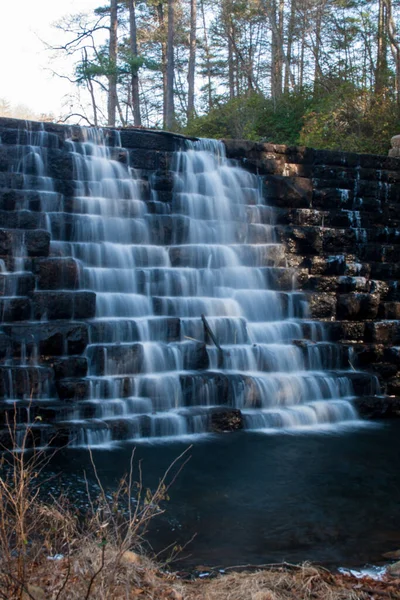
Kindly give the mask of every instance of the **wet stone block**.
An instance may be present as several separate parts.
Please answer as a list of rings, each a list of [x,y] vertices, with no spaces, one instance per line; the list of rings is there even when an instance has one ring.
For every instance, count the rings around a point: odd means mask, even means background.
[[[332,322],[328,322],[324,324],[329,336],[332,341],[341,341],[345,340],[354,341],[361,341],[364,339],[365,327],[365,323],[359,322],[334,321]]]
[[[396,345],[400,343],[400,321],[389,321],[378,321],[365,324],[365,340],[368,342]]]
[[[149,169],[153,171],[162,170],[168,170],[172,162],[173,153],[150,150],[129,150],[129,163],[131,167],[139,169]]]
[[[74,179],[73,155],[69,152],[55,149],[49,149],[47,153],[47,172],[50,177],[54,179],[62,180],[62,181]]]
[[[93,292],[70,292],[35,292],[33,296],[33,314],[35,319],[39,320],[72,319],[89,319],[95,317],[96,299],[96,294]]]
[[[338,151],[326,150],[314,150],[314,165],[328,166],[333,165],[353,168],[358,166],[360,162],[358,154],[354,153]]]
[[[228,432],[237,431],[243,429],[244,425],[244,421],[243,416],[240,410],[236,409],[230,409],[217,409],[211,413],[211,431],[218,433],[223,432]]]
[[[31,293],[35,286],[35,279],[33,275],[29,273],[25,273],[21,274],[17,273],[9,273],[5,274],[0,274],[0,296],[25,296]]]
[[[309,311],[311,318],[318,319],[330,318],[334,316],[336,311],[336,298],[334,295],[327,293],[316,293],[308,295],[309,307]]]
[[[43,367],[16,367],[0,366],[0,399],[18,400],[43,397],[50,397],[54,393],[52,381],[53,381],[53,374],[52,369]]]
[[[71,357],[62,358],[54,360],[52,364],[54,371],[55,378],[58,380],[68,378],[79,378],[87,376],[88,366],[88,362],[86,357],[71,356]]]
[[[49,232],[42,230],[34,230],[25,232],[24,238],[24,242],[29,256],[47,256],[49,252],[50,240],[50,236]]]
[[[355,399],[354,404],[360,416],[366,419],[383,419],[396,417],[400,417],[400,398],[396,397],[380,396],[363,396],[365,397]]]
[[[75,289],[79,286],[79,267],[77,261],[72,258],[50,258],[35,261],[34,265],[35,273],[37,276],[37,283],[38,289],[44,290]]]
[[[125,129],[119,131],[120,139],[122,146],[129,149],[141,149],[157,151],[164,151],[173,152],[181,148],[185,141],[185,137],[176,136],[167,132],[156,132],[125,128]]]
[[[33,212],[29,210],[18,210],[14,211],[4,210],[0,210],[0,222],[4,228],[13,229],[37,229],[44,228],[46,224],[45,216],[43,213]]]
[[[263,177],[263,193],[264,197],[276,206],[295,208],[310,208],[311,206],[313,185],[310,179],[298,177],[287,177],[271,175]]]
[[[319,256],[308,258],[302,261],[301,266],[309,270],[310,274],[315,275],[345,275],[346,263],[345,255],[340,255],[324,257]]]
[[[70,378],[72,379],[64,379],[56,381],[56,387],[59,398],[66,401],[78,401],[90,398],[90,384],[88,380],[76,379]]]
[[[22,347],[24,345],[27,357],[34,356],[38,354],[45,357],[51,357],[72,354],[80,354],[84,352],[88,342],[88,327],[86,323],[58,322],[54,321],[49,323],[37,323],[5,325],[3,328],[4,333],[13,341],[13,350],[15,356],[20,356]]]
[[[9,298],[0,298],[0,322],[5,322],[22,321],[30,319],[31,315],[31,303],[29,299],[24,297],[16,297],[12,298],[8,297]]]
[[[380,300],[379,294],[353,293],[348,294],[342,294],[338,296],[337,305],[337,319],[354,320],[373,319],[377,317]]]
[[[380,315],[382,319],[389,319],[400,320],[400,302],[385,302],[380,305],[379,315]]]
[[[289,252],[297,254],[304,254],[319,255],[322,251],[322,241],[321,228],[317,227],[304,226],[302,227],[278,227],[276,228],[280,241],[284,244]]]
[[[174,185],[174,174],[170,171],[162,171],[158,170],[152,174],[150,180],[150,184],[152,189],[158,191],[163,191],[172,192]]]
[[[136,344],[107,346],[107,348],[100,346],[90,346],[88,349],[88,356],[90,360],[90,374],[95,375],[105,375],[109,373],[115,375],[120,375],[138,373],[143,372],[144,362],[144,353],[142,344],[136,343]]]

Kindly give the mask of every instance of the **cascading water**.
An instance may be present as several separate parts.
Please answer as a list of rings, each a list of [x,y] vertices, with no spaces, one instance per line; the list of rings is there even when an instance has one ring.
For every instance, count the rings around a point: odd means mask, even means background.
[[[246,429],[272,431],[334,426],[358,420],[351,402],[353,390],[344,352],[324,338],[323,325],[307,320],[307,298],[293,288],[293,272],[286,267],[284,247],[275,241],[272,209],[265,205],[257,178],[225,158],[223,143],[212,141],[186,142],[186,148],[174,154],[173,204],[160,200],[154,190],[149,203],[142,194],[143,182],[127,164],[116,159],[123,154],[118,132],[114,132],[114,147],[106,146],[102,130],[82,129],[83,141],[66,141],[74,170],[73,211],[63,212],[63,197],[54,191],[52,179],[46,176],[46,154],[38,140],[19,158],[25,190],[41,188],[41,210],[46,211],[46,226],[51,235],[51,257],[72,257],[79,266],[79,289],[96,292],[96,314],[89,324],[87,392],[57,413],[57,427],[68,430],[73,445],[105,446],[120,440],[166,438],[208,433],[212,428],[212,415],[225,406],[241,410]],[[37,397],[54,394],[48,386],[37,392]],[[20,260],[15,249],[16,270],[21,270]],[[41,145],[51,147],[51,134]]]
[[[294,428],[353,420],[357,417],[349,401],[352,394],[351,382],[344,372],[328,373],[322,369],[341,369],[341,356],[326,343],[308,345],[305,349],[292,344],[293,339],[303,337],[307,307],[304,297],[295,291],[275,291],[274,285],[285,268],[284,248],[274,241],[273,224],[260,224],[260,211],[269,212],[262,201],[257,178],[231,164],[224,156],[223,144],[203,140],[176,155],[175,178],[172,207],[158,203],[158,214],[149,214],[134,178],[127,167],[113,160],[99,133],[88,130],[87,142],[70,142],[78,184],[76,198],[81,214],[75,214],[69,241],[54,242],[54,250],[79,260],[81,267],[81,287],[96,291],[96,318],[91,326],[91,342],[86,352],[90,360],[90,397],[76,407],[66,420],[79,426],[76,444],[107,444],[114,439],[180,436],[208,432],[211,412],[222,404],[241,409],[248,429]],[[206,339],[202,313],[215,335],[221,350]],[[171,228],[169,246],[160,245],[158,233],[166,224]],[[313,334],[321,342],[322,330],[314,325]],[[171,341],[171,327],[180,329]]]

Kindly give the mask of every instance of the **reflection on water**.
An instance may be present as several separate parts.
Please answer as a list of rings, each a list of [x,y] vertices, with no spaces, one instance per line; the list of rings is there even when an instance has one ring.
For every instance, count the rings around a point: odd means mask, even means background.
[[[199,564],[221,565],[310,560],[330,564],[351,566],[380,561],[382,552],[400,548],[400,447],[399,443],[400,423],[393,422],[377,427],[333,434],[284,435],[266,436],[258,434],[229,434],[196,444],[190,449],[191,458],[173,486],[165,515],[154,524],[149,539],[154,549],[158,551],[173,542],[184,543],[197,534],[189,549],[191,556],[183,561],[187,566]],[[138,445],[135,458],[141,459],[146,485],[154,486],[171,462],[188,446],[184,442],[158,445]],[[91,472],[86,451],[70,451],[57,455],[52,467],[62,470],[63,483],[71,485],[71,494],[83,497],[82,476],[83,468]],[[111,488],[128,468],[131,448],[125,447],[118,450],[94,453],[95,461],[106,487]]]

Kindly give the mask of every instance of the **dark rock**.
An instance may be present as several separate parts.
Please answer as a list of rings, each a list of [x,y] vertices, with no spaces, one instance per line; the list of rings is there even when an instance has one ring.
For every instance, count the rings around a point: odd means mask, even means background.
[[[91,374],[96,375],[107,375],[106,368],[110,363],[113,365],[113,374],[120,375],[141,373],[144,369],[144,356],[143,345],[139,343],[133,344],[115,345],[106,347],[98,345],[88,348],[88,354],[91,366]]]
[[[86,378],[85,380],[79,379],[62,379],[56,382],[57,393],[60,399],[67,401],[78,401],[86,399],[90,397],[90,383]]]
[[[173,188],[174,184],[174,174],[170,171],[161,171],[159,170],[154,172],[150,180],[151,188],[157,191],[162,191],[171,192]]]
[[[37,279],[38,289],[44,290],[75,289],[78,287],[79,281],[79,269],[77,261],[72,258],[49,258],[47,259],[42,259],[35,262],[34,266]]]
[[[335,315],[336,311],[336,296],[326,293],[314,294],[308,294],[309,306],[309,313],[312,318],[317,319],[331,318]]]
[[[0,366],[0,398],[12,400],[16,400],[51,397],[52,393],[52,386],[53,374],[52,369],[43,367]]]
[[[396,344],[400,343],[400,323],[397,321],[377,321],[365,324],[365,340],[368,342],[381,343],[385,344],[387,343]]]
[[[352,293],[348,294],[339,294],[337,301],[337,319],[354,320],[373,319],[377,317],[380,300],[379,294]]]
[[[211,413],[211,430],[218,433],[223,432],[230,432],[239,430],[244,428],[244,422],[242,414],[240,410],[234,409],[218,409]]]
[[[56,379],[75,378],[79,378],[87,376],[88,366],[88,362],[86,358],[77,356],[72,356],[70,357],[57,359],[53,361],[52,365],[54,370],[55,377]]]
[[[354,404],[362,418],[369,419],[383,419],[387,418],[400,417],[400,397],[376,396],[366,396],[354,399]]]
[[[81,354],[85,349],[88,342],[88,328],[86,323],[62,322],[51,321],[51,322],[7,325],[3,327],[4,332],[13,342],[13,351],[16,356],[21,355],[21,346],[24,345],[28,355],[34,355],[38,353],[45,357],[51,357],[69,354]]]
[[[49,252],[50,238],[49,232],[42,230],[33,230],[31,231],[26,231],[24,237],[24,243],[26,247],[28,255],[37,257],[40,256],[47,256]]]
[[[388,302],[380,304],[380,315],[382,319],[395,320],[400,320],[400,302]]]
[[[31,318],[31,303],[29,299],[24,297],[13,297],[9,298],[0,298],[0,322],[4,322],[6,323],[16,321],[23,321],[27,320]]]
[[[142,149],[138,150],[134,149],[129,151],[129,163],[131,167],[139,169],[149,169],[153,171],[162,170],[168,170],[172,164],[172,154],[173,153]]]
[[[198,342],[186,342],[184,346],[183,357],[183,364],[185,370],[204,370],[208,368],[209,364],[209,359],[207,351],[206,344]]]
[[[49,319],[47,320],[68,319],[89,319],[95,317],[96,300],[96,296],[94,292],[80,291],[72,292],[64,291],[58,292],[35,292],[33,295],[33,310],[34,318],[38,320]]]
[[[277,227],[276,229],[280,240],[286,247],[289,252],[299,254],[310,254],[315,255],[321,253],[323,240],[322,241],[321,228],[319,227],[312,227],[304,226],[302,227]]]
[[[264,191],[264,195],[268,202],[278,206],[284,206],[300,208],[310,208],[312,199],[312,182],[310,179],[297,177],[288,177],[273,175],[268,175],[263,178]]]

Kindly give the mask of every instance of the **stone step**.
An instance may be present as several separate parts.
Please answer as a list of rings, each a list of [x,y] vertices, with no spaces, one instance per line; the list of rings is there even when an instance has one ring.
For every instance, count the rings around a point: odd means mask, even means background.
[[[400,264],[397,262],[392,263],[388,262],[378,262],[370,261],[370,269],[371,277],[375,279],[384,281],[391,280],[396,280],[400,279]]]
[[[66,257],[59,257],[55,258],[48,258],[38,259],[34,261],[33,267],[36,278],[38,290],[76,290],[79,286],[80,270],[80,266],[79,262],[72,258]]]
[[[30,131],[21,127],[22,128],[14,127],[4,127],[2,118],[2,124],[0,128],[0,143],[8,145],[31,145],[35,146],[39,145],[42,147],[61,148],[63,136],[60,131],[60,134],[41,131]]]
[[[52,321],[50,322],[28,322],[15,323],[1,326],[0,331],[1,336],[0,355],[2,359],[13,358],[17,359],[24,355],[27,361],[34,361],[41,357],[58,357],[56,356],[83,354],[88,342],[88,324],[83,322],[63,321]]]
[[[36,280],[32,273],[26,272],[16,272],[14,273],[0,273],[0,296],[26,296],[32,293],[35,287]]]
[[[400,322],[397,320],[391,320],[380,320],[365,323],[365,341],[369,342],[393,345],[400,344]]]
[[[14,255],[17,251],[19,256],[47,256],[49,251],[50,241],[50,236],[49,232],[41,229],[24,230],[14,229],[0,229],[0,256],[3,257],[9,255]]]
[[[400,182],[400,174],[398,170],[392,170],[392,171],[373,168],[368,168],[358,167],[358,168],[333,165],[321,165],[315,164],[312,169],[312,177],[317,179],[344,180],[347,182],[350,180],[370,180],[379,183],[396,183]]]
[[[171,344],[158,344],[144,343],[109,345],[89,345],[86,352],[90,362],[90,374],[95,376],[104,375],[127,375],[150,372],[173,371],[177,369],[194,370],[207,369],[209,362],[205,344],[193,341],[187,341]]]
[[[138,342],[148,338],[153,341],[168,342],[176,342],[181,340],[181,320],[176,317],[147,317],[144,319],[126,319],[115,321],[104,319],[96,319],[91,321],[89,325],[90,339],[90,343],[95,344],[102,343],[113,343],[118,344],[128,342]]]
[[[44,213],[34,212],[30,210],[16,210],[10,211],[4,210],[0,210],[0,222],[3,229],[26,229],[30,230],[35,229],[47,229],[46,216]]]
[[[311,275],[301,281],[301,289],[306,290],[320,292],[342,293],[355,292],[367,292],[371,291],[371,281],[365,277],[337,276],[331,276]]]
[[[34,191],[27,191],[19,189],[0,188],[0,210],[5,211],[30,211],[37,212],[58,211],[63,210],[64,205],[68,199],[64,201],[62,195],[56,192]],[[11,216],[7,218],[13,219],[15,217]],[[72,199],[69,199],[71,204]],[[37,217],[40,219],[43,217]]]
[[[210,266],[214,268],[229,267],[238,264],[238,260],[243,266],[254,266],[258,267],[267,266],[286,266],[286,259],[284,246],[280,244],[234,245],[231,246],[194,244],[192,245],[170,246],[169,251],[169,256],[172,267],[183,267],[206,268]]]
[[[54,396],[53,374],[52,368],[32,366],[0,366],[0,399],[11,400],[15,400],[45,397],[50,397]]]
[[[380,295],[368,293],[352,292],[354,293],[342,294],[337,295],[337,307],[336,316],[338,319],[351,320],[365,320],[374,319],[377,317],[380,304]]]
[[[9,189],[16,190],[22,190],[26,193],[37,192],[44,192],[42,193],[55,192],[70,197],[74,196],[76,189],[76,183],[71,179],[62,179],[46,177],[42,177],[34,175],[24,175],[20,173],[9,173],[0,171],[0,193]]]
[[[26,297],[9,296],[0,298],[0,323],[8,323],[16,321],[25,321],[30,319],[32,314],[32,305],[30,299]]]
[[[89,291],[36,291],[32,296],[32,312],[34,320],[49,320],[72,319],[90,319],[95,316],[96,306],[96,293]]]
[[[390,256],[397,251],[400,244],[400,230],[393,228],[383,228],[368,229],[355,227],[351,228],[332,228],[317,226],[287,226],[277,225],[275,229],[278,240],[285,244],[288,251],[297,254],[305,254],[318,255],[326,253],[341,253],[347,249],[355,253],[362,259],[368,260],[371,255],[373,260],[378,260],[375,256],[385,256],[385,251]],[[380,248],[386,249],[379,253]]]

